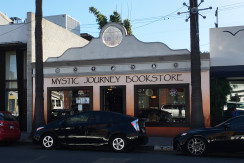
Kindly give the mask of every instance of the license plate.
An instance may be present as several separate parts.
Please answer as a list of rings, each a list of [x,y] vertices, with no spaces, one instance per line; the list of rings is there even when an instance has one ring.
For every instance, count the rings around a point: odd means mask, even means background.
[[[10,129],[14,129],[14,126],[10,126]]]

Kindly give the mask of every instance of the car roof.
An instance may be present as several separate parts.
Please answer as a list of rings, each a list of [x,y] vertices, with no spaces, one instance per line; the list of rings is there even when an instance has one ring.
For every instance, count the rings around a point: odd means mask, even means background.
[[[85,113],[85,112],[87,113],[90,112],[90,113],[107,113],[107,114],[114,114],[114,115],[119,115],[119,116],[127,117],[127,118],[136,118],[132,116],[130,116],[125,114],[117,113],[117,112],[111,112],[111,111],[96,111],[96,110],[91,110],[91,111],[83,111],[83,112],[80,112],[80,113]],[[79,113],[78,114],[79,114]]]

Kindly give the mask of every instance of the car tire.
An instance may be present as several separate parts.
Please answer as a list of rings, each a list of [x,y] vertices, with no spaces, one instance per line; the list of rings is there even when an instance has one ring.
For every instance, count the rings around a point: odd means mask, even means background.
[[[186,143],[186,151],[190,154],[196,156],[200,156],[205,154],[207,150],[207,144],[205,140],[203,138],[199,137],[193,137],[189,139]]]
[[[52,134],[48,134],[50,133],[46,134],[42,137],[41,141],[43,148],[48,149],[54,149],[54,148],[56,145],[56,137]]]
[[[111,138],[109,143],[112,150],[116,152],[122,152],[126,151],[128,147],[126,146],[128,145],[127,141],[125,137],[120,135],[115,135],[117,136],[114,136]]]

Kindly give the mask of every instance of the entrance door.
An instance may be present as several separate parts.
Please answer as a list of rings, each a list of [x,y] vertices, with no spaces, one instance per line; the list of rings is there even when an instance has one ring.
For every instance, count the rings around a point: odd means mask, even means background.
[[[126,87],[124,86],[104,86],[100,88],[100,90],[101,96],[100,94],[101,100],[101,110],[106,111],[116,112],[124,114],[126,113],[126,106],[125,108],[126,102]]]

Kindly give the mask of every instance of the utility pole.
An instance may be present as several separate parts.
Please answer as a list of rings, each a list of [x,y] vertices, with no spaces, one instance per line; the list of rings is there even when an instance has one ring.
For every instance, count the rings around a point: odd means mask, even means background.
[[[189,11],[180,13],[179,11],[178,15],[179,15],[183,13],[189,13],[189,17],[186,20],[190,19],[190,27],[191,47],[191,84],[192,88],[191,99],[191,121],[190,125],[191,129],[197,128],[201,128],[205,126],[204,123],[204,119],[202,101],[201,79],[201,61],[200,57],[199,36],[199,32],[198,17],[199,15],[203,17],[205,20],[206,16],[202,16],[199,12],[199,11],[208,9],[212,9],[212,7],[202,9],[198,9],[198,8],[204,0],[203,0],[198,4],[197,0],[189,0],[190,6],[186,5],[186,3],[183,3],[184,6],[187,6]]]

